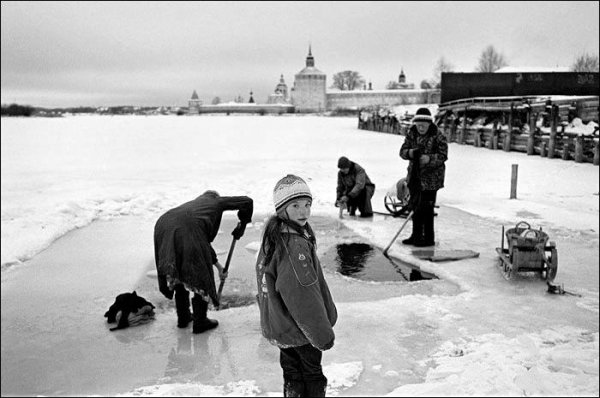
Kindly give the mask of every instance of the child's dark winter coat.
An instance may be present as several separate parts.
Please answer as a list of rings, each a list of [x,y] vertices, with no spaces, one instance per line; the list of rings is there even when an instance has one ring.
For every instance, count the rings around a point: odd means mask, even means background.
[[[334,341],[333,327],[337,320],[337,311],[324,277],[313,243],[309,239],[283,224],[281,234],[283,247],[276,251],[269,264],[265,264],[263,250],[259,252],[256,268],[258,289],[258,300],[260,309],[262,334],[272,343],[281,348],[297,347],[309,344],[322,351],[332,348]]]

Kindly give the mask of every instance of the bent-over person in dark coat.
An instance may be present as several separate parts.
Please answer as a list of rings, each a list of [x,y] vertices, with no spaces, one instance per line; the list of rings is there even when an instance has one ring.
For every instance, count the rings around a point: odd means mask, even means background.
[[[154,231],[154,244],[159,290],[169,299],[175,298],[178,320],[178,327],[185,328],[193,319],[193,333],[201,333],[217,326],[219,322],[207,318],[208,303],[211,299],[215,307],[219,305],[215,283],[213,265],[218,269],[220,278],[224,280],[227,276],[217,258],[215,251],[211,245],[219,230],[223,212],[229,210],[238,210],[239,224],[231,233],[237,241],[243,234],[247,223],[251,221],[253,210],[253,200],[246,196],[221,197],[216,191],[207,191],[195,199],[169,210],[157,220]],[[194,293],[192,304],[194,316],[190,314],[189,291]]]

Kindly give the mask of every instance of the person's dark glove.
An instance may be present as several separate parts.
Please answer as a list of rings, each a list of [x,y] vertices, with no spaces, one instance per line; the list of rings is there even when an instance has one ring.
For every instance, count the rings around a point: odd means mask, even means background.
[[[247,224],[239,222],[235,229],[231,233],[235,240],[239,240],[244,234],[246,225]]]
[[[409,158],[414,159],[412,160],[419,159],[421,152],[419,148],[414,148],[409,150]]]

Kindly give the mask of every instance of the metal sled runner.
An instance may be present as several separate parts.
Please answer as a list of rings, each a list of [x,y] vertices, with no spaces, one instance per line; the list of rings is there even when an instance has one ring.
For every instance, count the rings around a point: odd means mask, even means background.
[[[500,259],[499,265],[506,279],[511,279],[517,272],[539,272],[541,277],[551,282],[556,277],[558,265],[558,258],[556,244],[552,241],[548,242],[548,235],[540,229],[538,230],[532,229],[527,222],[521,221],[513,228],[506,230],[506,238],[508,242],[508,248],[504,248],[504,240],[505,236],[504,225],[502,228],[502,238],[501,247],[495,248],[498,254]]]

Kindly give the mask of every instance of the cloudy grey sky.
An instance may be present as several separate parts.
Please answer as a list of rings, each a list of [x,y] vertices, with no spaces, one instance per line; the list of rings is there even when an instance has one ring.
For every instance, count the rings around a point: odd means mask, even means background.
[[[194,88],[206,103],[216,96],[227,102],[239,94],[247,100],[251,89],[257,102],[265,102],[283,74],[288,87],[292,86],[295,74],[303,68],[310,42],[317,68],[326,73],[329,86],[334,73],[344,70],[356,70],[377,89],[382,89],[404,69],[408,80],[418,86],[421,81],[432,77],[435,64],[441,56],[454,65],[455,71],[473,72],[484,47],[492,45],[505,56],[511,66],[570,66],[577,55],[585,52],[596,55],[599,51],[599,2],[591,2],[287,2],[3,2],[1,6],[1,102],[41,106],[162,105],[186,106]]]

